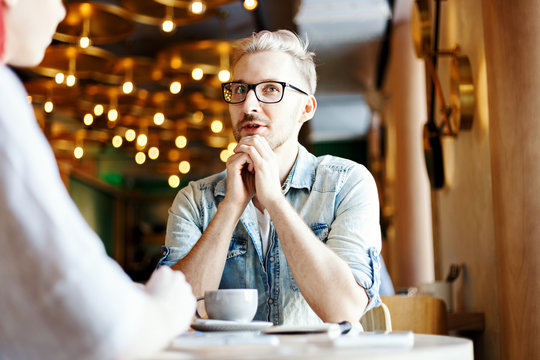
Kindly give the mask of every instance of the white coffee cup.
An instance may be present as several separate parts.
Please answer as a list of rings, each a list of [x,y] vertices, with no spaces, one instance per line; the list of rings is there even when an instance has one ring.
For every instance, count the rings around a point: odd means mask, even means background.
[[[453,302],[452,283],[444,281],[438,281],[431,283],[427,283],[420,285],[420,295],[424,295],[436,297],[442,299],[446,303],[447,311],[452,313],[453,309]]]
[[[258,304],[258,293],[257,289],[220,289],[218,290],[206,291],[204,297],[198,298],[197,301],[203,300],[206,311],[209,319],[236,321],[239,322],[248,322],[252,321],[256,313]]]

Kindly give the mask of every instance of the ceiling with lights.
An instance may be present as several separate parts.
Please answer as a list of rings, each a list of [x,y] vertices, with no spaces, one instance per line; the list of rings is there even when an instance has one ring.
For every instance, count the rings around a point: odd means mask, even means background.
[[[331,4],[345,6],[332,17],[320,17],[321,12],[331,15],[320,0],[243,0],[137,0],[95,1],[66,1],[67,16],[59,27],[42,63],[36,68],[18,71],[23,79],[38,119],[60,163],[72,171],[77,171],[119,186],[141,181],[156,180],[178,187],[178,181],[204,176],[224,169],[224,163],[234,142],[228,119],[228,108],[221,98],[221,83],[229,80],[231,42],[261,29],[288,28],[307,35],[325,63],[319,65],[321,77],[319,88],[322,96],[361,99],[364,90],[372,86],[377,67],[380,43],[389,14],[387,0],[336,1]],[[336,70],[344,60],[358,62],[356,77]],[[335,32],[325,31],[339,49],[329,46],[319,30],[326,26]],[[371,18],[362,12],[361,4],[372,13]],[[350,21],[366,25],[351,28]],[[347,109],[350,103],[339,108]]]

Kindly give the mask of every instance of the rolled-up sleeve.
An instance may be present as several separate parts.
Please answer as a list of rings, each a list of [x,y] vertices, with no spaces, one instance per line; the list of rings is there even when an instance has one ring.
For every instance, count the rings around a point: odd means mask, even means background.
[[[196,199],[200,194],[196,187],[196,183],[192,182],[177,194],[169,211],[167,226],[165,243],[161,251],[161,257],[157,266],[172,266],[188,254],[201,236],[203,231],[203,227],[201,222]]]
[[[326,244],[339,256],[347,262],[358,284],[365,289],[369,297],[369,301],[366,311],[380,304],[379,288],[380,284],[380,264],[381,234],[379,220],[379,202],[376,184],[372,176],[366,168],[360,165],[355,165],[350,171],[342,173],[340,181],[342,185],[337,194],[335,205],[335,219],[332,223]]]

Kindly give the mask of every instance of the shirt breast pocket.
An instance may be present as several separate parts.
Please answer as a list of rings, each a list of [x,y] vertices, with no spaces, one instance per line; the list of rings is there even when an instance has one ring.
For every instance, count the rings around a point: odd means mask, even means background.
[[[246,288],[246,260],[248,248],[248,239],[241,237],[233,236],[230,242],[225,265],[220,285],[220,288]]]
[[[314,234],[324,243],[326,243],[328,239],[329,229],[329,228],[328,224],[324,223],[315,223],[310,225],[310,227]]]
[[[245,255],[247,251],[248,241],[246,238],[241,237],[233,236],[229,245],[229,249],[227,255],[227,260],[231,259],[235,257]]]

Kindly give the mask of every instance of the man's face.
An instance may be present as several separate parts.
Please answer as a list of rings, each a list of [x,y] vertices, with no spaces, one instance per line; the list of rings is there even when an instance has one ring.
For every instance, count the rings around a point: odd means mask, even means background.
[[[286,86],[282,102],[270,104],[259,102],[255,95],[254,91],[249,91],[245,101],[239,104],[230,104],[229,109],[235,138],[238,142],[243,137],[257,134],[263,136],[269,143],[272,149],[275,150],[286,142],[297,141],[298,133],[303,122],[309,119],[303,115],[309,97]],[[238,81],[250,84],[254,84],[264,81],[280,81],[289,83],[305,91],[307,90],[290,55],[275,51],[268,51],[243,56],[237,63],[233,70],[233,81]]]

